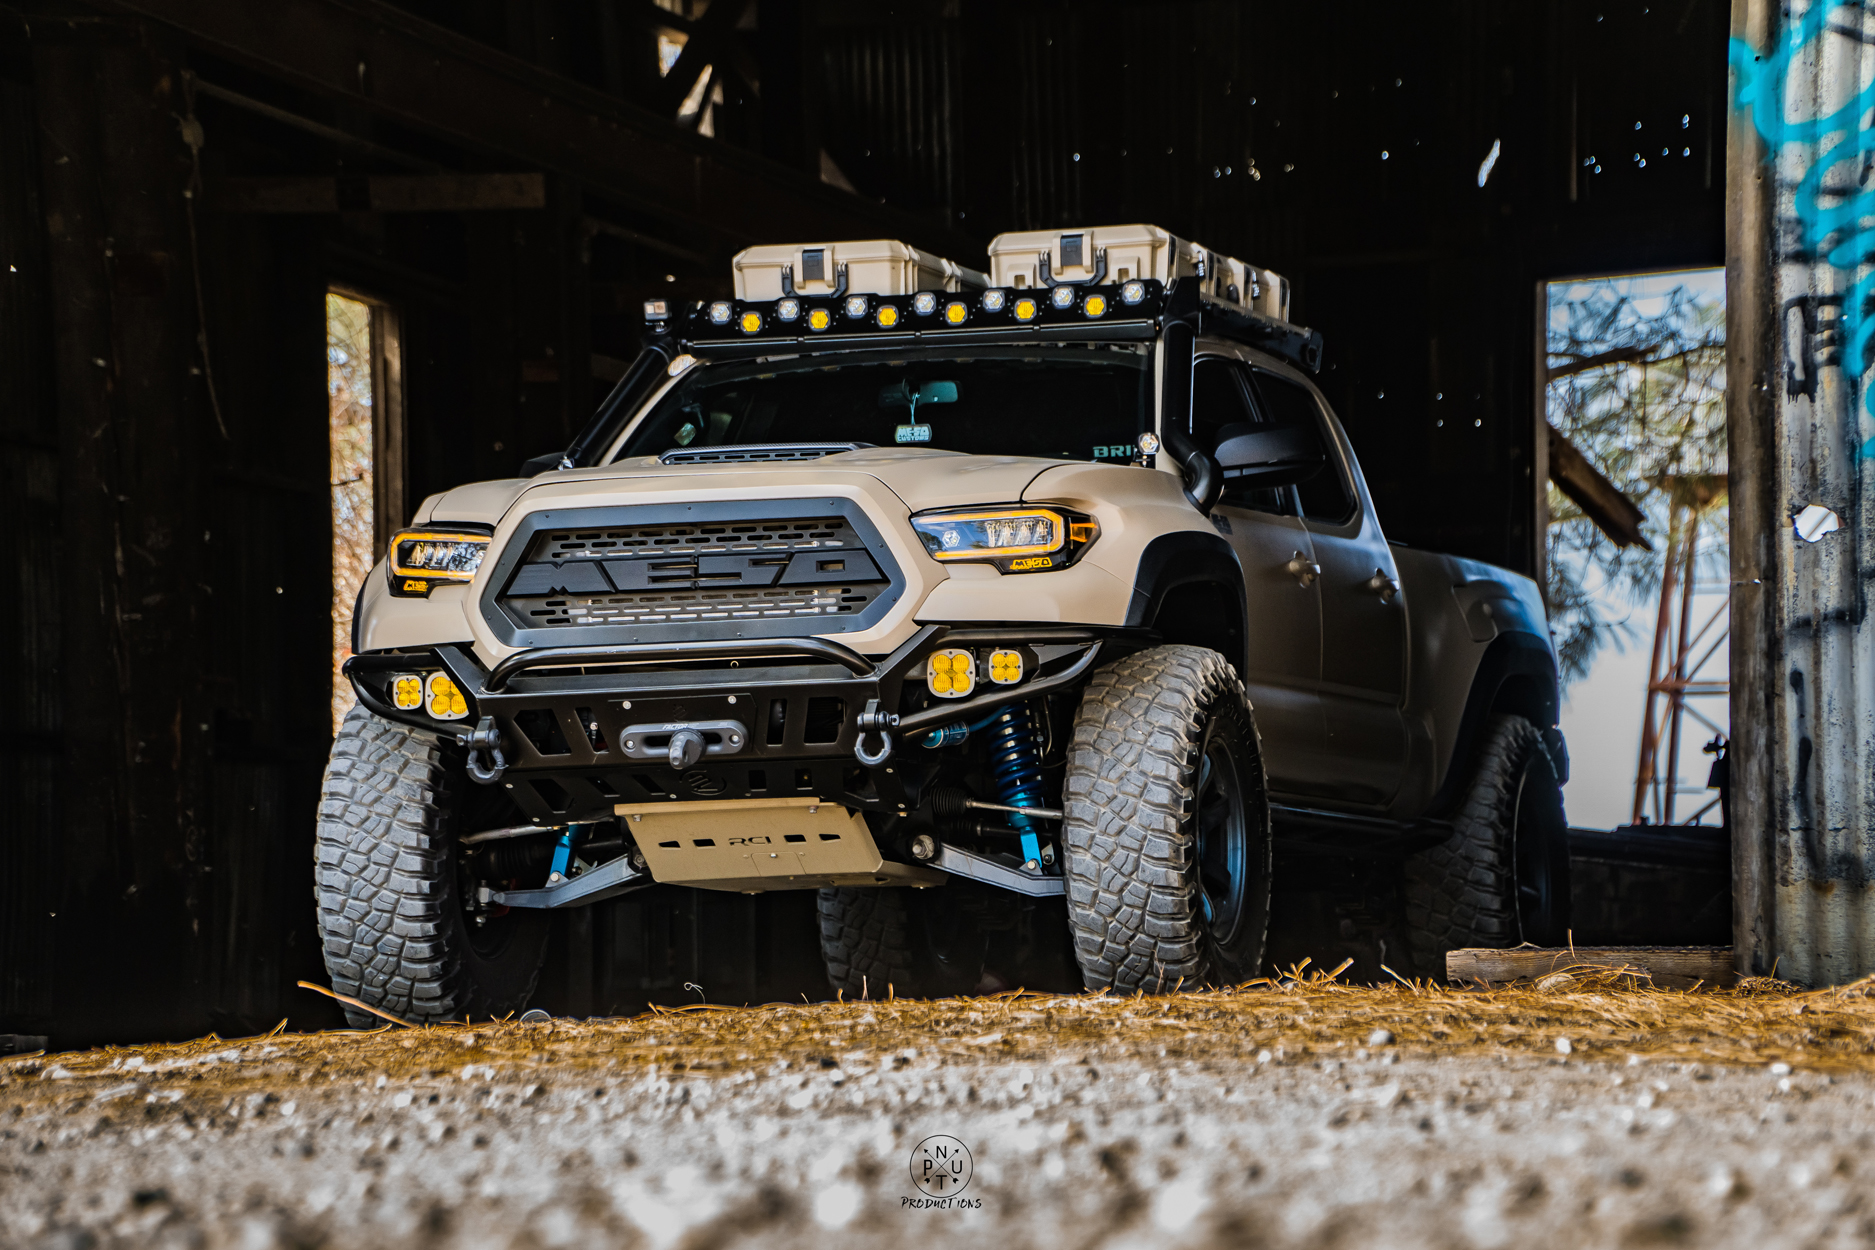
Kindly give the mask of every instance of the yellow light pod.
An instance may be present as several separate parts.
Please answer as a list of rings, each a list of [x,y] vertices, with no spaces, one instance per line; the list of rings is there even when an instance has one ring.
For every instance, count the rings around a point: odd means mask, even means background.
[[[465,697],[448,675],[440,672],[430,674],[424,685],[424,704],[431,717],[442,720],[457,720],[465,718],[469,713]]]
[[[825,331],[831,323],[831,315],[829,311],[823,308],[815,308],[809,311],[807,318],[807,324],[812,331]]]
[[[939,697],[954,698],[966,696],[973,691],[975,683],[975,659],[969,651],[953,649],[935,652],[928,658],[927,685],[931,693]]]
[[[753,311],[745,311],[742,316],[740,322],[740,328],[744,334],[757,334],[762,328],[763,322],[760,314]]]
[[[968,314],[968,307],[962,301],[953,301],[946,306],[944,313],[946,321],[952,325],[961,325],[966,321]]]
[[[882,328],[893,328],[899,320],[899,311],[895,305],[885,304],[879,307],[876,314],[876,322]]]
[[[1033,320],[1038,310],[1038,304],[1034,299],[1025,297],[1017,300],[1014,305],[1013,310],[1015,318],[1020,322],[1027,322]]]
[[[1107,304],[1106,298],[1101,295],[1088,295],[1083,304],[1083,309],[1086,316],[1090,318],[1100,318],[1106,310]]]
[[[1005,685],[1015,684],[1021,680],[1023,673],[1023,659],[1021,653],[1013,650],[995,650],[990,657],[990,676],[993,683]]]
[[[393,677],[392,690],[394,706],[401,710],[411,710],[421,707],[424,701],[421,678],[413,674],[400,674]]]

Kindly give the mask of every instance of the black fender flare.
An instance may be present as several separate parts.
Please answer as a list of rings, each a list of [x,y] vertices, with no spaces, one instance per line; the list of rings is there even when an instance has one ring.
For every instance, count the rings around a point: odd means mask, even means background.
[[[1219,586],[1234,607],[1238,654],[1225,654],[1241,675],[1246,669],[1248,654],[1247,604],[1244,574],[1234,548],[1217,533],[1201,531],[1179,531],[1154,537],[1141,552],[1125,622],[1128,627],[1153,627],[1169,593],[1183,586],[1200,583]]]
[[[1500,708],[1509,686],[1516,710],[1530,719],[1539,727],[1556,766],[1559,782],[1568,780],[1568,763],[1557,724],[1561,701],[1561,687],[1553,651],[1547,639],[1525,631],[1506,631],[1490,643],[1474,674],[1445,776],[1428,807],[1429,814],[1445,813],[1461,799],[1463,789],[1470,779],[1470,766],[1490,715]]]

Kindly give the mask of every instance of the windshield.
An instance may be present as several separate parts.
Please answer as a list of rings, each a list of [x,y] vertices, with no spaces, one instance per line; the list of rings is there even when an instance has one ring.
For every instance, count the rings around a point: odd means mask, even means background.
[[[1151,413],[1148,357],[1143,349],[1103,345],[954,355],[917,356],[856,353],[849,357],[805,357],[783,362],[696,367],[627,436],[619,456],[657,455],[672,449],[740,444],[823,442],[923,446],[959,452],[1085,460],[1129,459]]]

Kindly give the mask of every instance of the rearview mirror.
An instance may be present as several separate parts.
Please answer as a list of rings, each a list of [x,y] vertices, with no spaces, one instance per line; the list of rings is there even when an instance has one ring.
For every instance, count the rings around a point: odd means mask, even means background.
[[[1266,488],[1293,485],[1307,480],[1321,470],[1326,462],[1326,456],[1318,440],[1305,430],[1276,427],[1259,428],[1238,425],[1226,428],[1214,454],[1228,482],[1253,488]]]
[[[928,381],[915,386],[907,380],[882,389],[878,400],[882,407],[906,406],[914,409],[921,404],[944,404],[958,402],[958,387],[954,381]]]

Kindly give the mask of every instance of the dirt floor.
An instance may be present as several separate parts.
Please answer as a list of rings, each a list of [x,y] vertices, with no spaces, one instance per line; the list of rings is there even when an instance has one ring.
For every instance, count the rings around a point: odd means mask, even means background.
[[[1350,988],[1307,976],[1220,992],[1126,999],[1086,995],[696,1009],[611,1021],[483,1024],[255,1038],[29,1057],[0,1063],[0,1245],[33,1247],[844,1246],[916,1238],[935,1246],[1814,1246],[1875,1241],[1875,1007],[1867,985],[1801,995],[1763,982],[1715,994],[1627,989],[1605,977],[1550,980],[1545,989]]]

